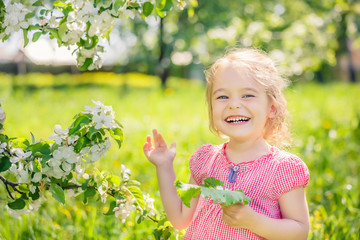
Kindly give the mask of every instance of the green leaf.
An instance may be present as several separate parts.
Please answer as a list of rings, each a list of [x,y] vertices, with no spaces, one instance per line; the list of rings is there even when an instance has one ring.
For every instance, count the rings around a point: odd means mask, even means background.
[[[119,12],[118,11],[123,4],[123,1],[121,0],[116,0],[114,4],[114,8],[115,12]]]
[[[53,197],[58,201],[63,204],[65,203],[65,195],[63,189],[58,185],[54,183],[53,183],[50,185],[50,189]]]
[[[143,195],[141,191],[138,187],[132,186],[130,186],[126,188],[129,190],[129,191],[133,196],[140,207],[140,208],[144,209],[145,203],[145,201]]]
[[[54,7],[63,7],[67,5],[61,1],[55,1],[53,4]]]
[[[116,128],[114,129],[108,129],[109,132],[111,136],[117,143],[119,148],[121,148],[121,147],[123,140],[123,132],[120,128]]]
[[[252,200],[246,196],[242,190],[237,190],[233,191],[225,189],[222,186],[224,185],[222,181],[216,179],[211,177],[204,180],[204,184],[201,186],[190,184],[186,184],[176,180],[175,185],[178,191],[179,196],[187,207],[190,207],[190,202],[192,198],[196,198],[200,194],[205,198],[211,198],[215,203],[219,203],[223,204],[227,206],[240,202],[245,203],[243,204],[247,204]]]
[[[120,186],[121,182],[121,181],[120,177],[119,177],[115,175],[111,176],[111,177],[110,181],[118,187]]]
[[[162,0],[160,3],[160,7],[159,5],[160,10],[164,12],[168,12],[171,8],[173,5],[173,1],[171,0]]]
[[[51,151],[50,146],[48,141],[44,141],[46,142],[40,142],[33,144],[28,147],[28,150],[32,151],[32,154],[39,153],[41,153],[41,155],[47,155],[51,154]]]
[[[36,32],[33,34],[32,41],[32,42],[36,42],[40,37],[42,34],[42,32]]]
[[[224,186],[224,183],[220,180],[217,179],[213,177],[209,177],[205,179],[204,180],[204,184],[202,186],[206,187],[210,187],[215,188],[218,186]]]
[[[68,29],[67,24],[68,23],[64,22],[60,24],[59,27],[58,34],[61,39],[62,39],[64,34],[66,33]]]
[[[116,201],[112,201],[111,203],[110,201],[110,204],[108,212],[104,213],[106,215],[114,215],[114,211],[113,210],[116,206]]]
[[[32,163],[34,171],[33,169],[33,172],[37,173],[35,172],[40,172],[42,168],[41,163],[40,164],[39,160],[35,159]]]
[[[78,153],[85,147],[87,147],[85,146],[91,142],[85,137],[80,137],[77,141],[75,146],[74,149],[75,152]]]
[[[185,206],[188,206],[186,207],[190,208],[190,203],[192,199],[192,198],[196,198],[201,192],[201,190],[199,187],[199,186],[187,184],[182,183],[181,181],[177,180],[175,183],[179,197],[181,198]]]
[[[152,4],[149,2],[145,2],[143,6],[143,13],[145,16],[149,16],[152,12],[154,8],[153,4]]]
[[[59,35],[57,30],[53,29],[47,29],[49,32],[50,38],[56,38],[59,46],[61,45],[62,41]]]
[[[89,128],[88,135],[87,135],[91,140],[95,140],[96,138],[96,134],[99,133],[99,130],[94,127],[96,126],[93,126]]]
[[[74,122],[72,124],[69,129],[69,135],[71,135],[78,131],[79,129],[85,125],[89,124],[91,121],[91,119],[88,114],[86,114],[80,113],[76,118]]]
[[[90,181],[90,179],[87,179],[83,184],[82,182],[82,187],[81,185],[82,190],[86,190],[88,188],[88,184]]]
[[[16,199],[15,201],[8,204],[7,204],[9,208],[13,209],[14,210],[19,210],[24,208],[26,204],[24,200],[19,198],[20,199]]]
[[[86,59],[83,65],[79,68],[81,72],[82,71],[86,71],[91,64],[93,63],[93,59],[91,58],[86,58]]]
[[[29,141],[25,138],[13,138],[9,139],[12,144],[12,147],[15,148],[19,148],[26,149],[29,145],[30,147],[30,145]]]
[[[29,197],[33,198],[32,199],[32,200],[36,200],[40,198],[39,190],[37,186],[36,189],[35,193],[29,192]]]
[[[97,45],[99,39],[96,35],[92,37],[87,40],[84,45],[84,48],[89,50],[93,48]]]
[[[23,32],[24,44],[24,49],[26,47],[29,42],[28,36],[27,35],[28,31],[24,29],[23,28]]]
[[[32,12],[28,13],[25,15],[25,19],[27,19],[31,18],[35,16],[35,12]]]
[[[40,29],[41,28],[39,24],[34,24],[36,25],[30,25],[27,30],[29,31],[36,30]]]
[[[43,6],[42,1],[37,1],[33,3],[32,6]]]
[[[26,184],[20,184],[18,187],[18,189],[22,192],[29,192],[29,186]]]
[[[32,144],[35,144],[35,138],[32,132],[30,132],[32,140]]]
[[[112,26],[109,30],[109,32],[108,30],[105,34],[104,32],[103,38],[104,36],[108,41],[109,43],[110,41],[110,33],[112,32],[113,28]]]
[[[4,156],[0,158],[0,172],[2,172],[6,171],[11,167],[11,163],[9,157],[5,156]]]
[[[88,201],[87,199],[96,195],[96,191],[94,187],[90,187],[86,188],[86,189],[84,193],[84,197],[83,202],[85,205]]]

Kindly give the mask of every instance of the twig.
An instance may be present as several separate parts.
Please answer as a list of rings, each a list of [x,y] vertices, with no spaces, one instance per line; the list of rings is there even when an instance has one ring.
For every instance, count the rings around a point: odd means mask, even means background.
[[[14,191],[17,191],[18,193],[23,194],[23,192],[19,191],[16,187],[21,184],[17,183],[15,183],[8,180],[1,175],[0,174],[0,179],[2,180],[5,185],[7,191],[9,195],[12,199],[14,199],[8,187],[10,185]]]
[[[80,188],[83,186],[75,185],[70,185],[68,186],[62,187],[63,190],[72,189]]]

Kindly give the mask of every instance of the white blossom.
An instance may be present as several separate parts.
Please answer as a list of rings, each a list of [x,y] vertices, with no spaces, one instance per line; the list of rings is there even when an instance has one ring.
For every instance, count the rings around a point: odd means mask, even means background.
[[[61,146],[53,152],[53,159],[59,160],[61,164],[62,163],[65,162],[70,163],[70,164],[79,162],[81,159],[74,151],[74,147],[72,146]]]
[[[33,194],[34,194],[36,190],[36,186],[35,186],[31,184],[30,183],[29,188],[30,192]]]
[[[130,169],[129,169],[124,165],[122,163],[121,168],[121,174],[124,181],[128,181],[130,178],[131,174]]]
[[[32,180],[32,182],[36,182],[35,183],[40,181],[42,178],[42,173],[40,172],[36,172],[33,177]]]
[[[14,210],[10,208],[6,205],[5,207],[10,215],[15,218],[20,219],[20,216],[24,214],[27,214],[31,212],[32,211],[28,209]]]
[[[124,223],[126,219],[130,214],[131,212],[136,210],[136,206],[134,205],[135,199],[131,198],[130,200],[120,203],[119,206],[114,208],[113,210],[115,213],[116,218],[118,218],[120,217],[122,222]]]
[[[79,136],[77,135],[72,135],[68,137],[67,141],[69,145],[73,145],[79,138]]]
[[[6,118],[5,111],[4,112],[3,108],[0,107],[0,124],[4,124],[5,118]]]
[[[144,196],[145,204],[145,209],[149,210],[149,213],[147,213],[151,216],[155,215],[156,214],[154,210],[154,203],[155,199],[151,198],[149,194],[144,194],[146,195],[142,195]]]
[[[31,151],[25,152],[21,149],[19,148],[14,148],[10,151],[13,153],[15,153],[14,156],[10,157],[10,161],[11,163],[15,163],[21,160],[23,160],[29,157],[29,155],[30,157],[32,153]]]
[[[7,145],[8,144],[4,142],[0,144],[0,154],[4,152],[6,148]]]
[[[20,3],[10,3],[6,8],[6,12],[4,18],[4,22],[1,24],[6,27],[5,30],[5,35],[9,35],[20,30],[21,29],[26,29],[32,24],[32,20],[31,18],[27,19],[25,19],[25,15],[28,13],[32,12],[32,9]]]
[[[64,128],[66,129],[62,129],[61,125],[55,125],[54,131],[55,133],[49,136],[50,141],[51,140],[55,140],[56,144],[60,144],[59,145],[65,140],[66,140],[69,130],[70,129]]]

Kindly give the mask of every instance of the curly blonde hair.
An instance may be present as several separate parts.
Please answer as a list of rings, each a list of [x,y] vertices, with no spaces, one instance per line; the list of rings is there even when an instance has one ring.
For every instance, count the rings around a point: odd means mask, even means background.
[[[265,52],[256,49],[240,48],[234,48],[226,52],[224,56],[216,60],[214,64],[205,70],[205,74],[207,83],[206,92],[206,97],[208,105],[209,123],[210,130],[220,136],[221,134],[219,130],[215,127],[212,115],[213,115],[212,106],[213,83],[219,69],[230,65],[237,68],[245,68],[257,83],[264,87],[265,92],[276,110],[274,117],[268,119],[265,125],[264,139],[273,145],[282,146],[290,145],[291,140],[290,133],[288,129],[288,124],[286,120],[287,113],[287,102],[283,94],[283,90],[288,86],[289,81],[280,75],[272,59],[267,56]]]

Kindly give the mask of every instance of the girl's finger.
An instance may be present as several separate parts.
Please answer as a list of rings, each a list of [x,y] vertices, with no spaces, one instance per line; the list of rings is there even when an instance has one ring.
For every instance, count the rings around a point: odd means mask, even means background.
[[[158,138],[159,143],[159,147],[162,147],[167,148],[167,145],[164,139],[161,134],[158,134],[159,140]]]
[[[152,144],[151,140],[151,136],[149,134],[146,139],[146,142],[150,144]]]
[[[160,134],[158,134],[156,129],[153,129],[153,135],[155,148],[159,147],[158,135]]]

